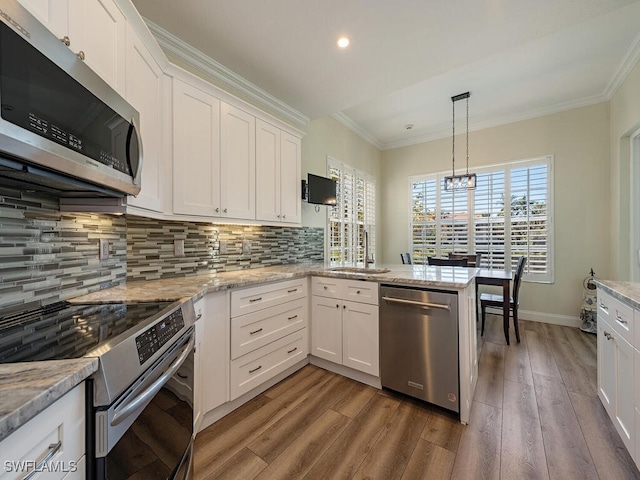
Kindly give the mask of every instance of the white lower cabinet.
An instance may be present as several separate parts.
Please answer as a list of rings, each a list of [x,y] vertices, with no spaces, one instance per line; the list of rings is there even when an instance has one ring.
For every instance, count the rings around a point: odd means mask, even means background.
[[[204,298],[203,317],[198,321],[202,323],[202,337],[199,362],[200,373],[195,376],[200,383],[202,408],[201,409],[203,415],[229,400],[229,321],[228,296],[227,291],[208,293]]]
[[[85,449],[85,384],[81,383],[0,442],[0,460],[3,470],[2,480],[22,479],[35,466],[40,473],[33,478],[52,480],[57,479],[85,479],[84,459]],[[28,466],[28,472],[23,469],[24,465]]]
[[[311,335],[312,339],[311,354],[317,357],[358,370],[376,377],[379,377],[379,348],[378,303],[377,283],[316,277],[312,279],[312,304]],[[352,297],[361,301],[352,301]]]
[[[249,288],[231,291],[231,357],[230,380],[230,399],[234,400],[306,358],[309,352],[308,343],[307,314],[308,310],[307,295],[307,278],[301,278],[267,284]]]

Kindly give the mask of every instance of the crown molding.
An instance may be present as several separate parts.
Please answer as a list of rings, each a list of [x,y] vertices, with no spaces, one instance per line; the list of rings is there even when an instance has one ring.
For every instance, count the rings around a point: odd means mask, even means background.
[[[333,118],[371,145],[380,150],[384,150],[384,144],[382,143],[352,120],[352,119],[342,112],[338,112],[331,115],[332,119]]]
[[[303,127],[311,120],[300,112],[253,84],[207,55],[188,44],[179,38],[148,19],[143,17],[149,29],[164,52],[185,63],[205,77],[215,78],[224,85],[241,93],[263,108],[271,110],[299,127]]]
[[[613,97],[632,70],[636,66],[640,60],[640,33],[632,43],[618,68],[612,77],[609,83],[605,89],[604,94],[609,101]]]

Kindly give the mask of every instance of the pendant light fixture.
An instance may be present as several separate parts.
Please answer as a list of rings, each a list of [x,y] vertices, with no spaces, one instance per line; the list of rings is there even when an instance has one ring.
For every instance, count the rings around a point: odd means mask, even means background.
[[[452,133],[452,175],[444,177],[444,187],[446,191],[465,188],[468,189],[474,189],[476,185],[476,174],[469,174],[468,166],[469,162],[469,101],[470,93],[468,92],[451,97],[453,109]],[[455,102],[466,99],[466,174],[462,175],[455,175]]]

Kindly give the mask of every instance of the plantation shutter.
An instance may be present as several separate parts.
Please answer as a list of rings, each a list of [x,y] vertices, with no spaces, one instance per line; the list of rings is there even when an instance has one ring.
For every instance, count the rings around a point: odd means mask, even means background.
[[[485,268],[504,269],[505,261],[505,216],[504,205],[505,171],[500,170],[491,172],[477,173],[476,188],[474,192],[474,251],[482,253],[481,266]]]

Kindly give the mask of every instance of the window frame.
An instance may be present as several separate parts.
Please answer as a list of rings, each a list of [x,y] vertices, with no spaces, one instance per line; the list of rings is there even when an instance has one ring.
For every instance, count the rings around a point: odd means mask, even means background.
[[[355,206],[355,186],[359,180],[364,181],[365,185],[364,197],[363,220],[362,222],[355,221],[350,223],[355,226],[362,225],[363,231],[367,230],[369,238],[369,253],[375,262],[376,254],[376,209],[378,184],[375,176],[362,171],[350,165],[328,156],[326,170],[328,178],[331,178],[331,168],[333,167],[349,173],[354,177],[354,195],[351,200]],[[339,208],[343,205],[342,192],[339,185],[337,195],[337,202],[335,207],[326,208],[325,234],[325,263],[331,266],[364,266],[364,260],[359,262],[361,254],[364,255],[364,239],[358,234],[356,242],[363,241],[350,246],[343,246],[342,249],[351,249],[351,256],[355,255],[355,261],[350,261],[344,257],[339,261],[332,261],[331,256],[331,216],[333,209]],[[367,191],[367,184],[373,184],[373,194],[371,199]],[[357,218],[357,210],[353,210],[356,215],[353,218]],[[346,224],[343,217],[341,224]],[[373,205],[370,205],[370,200]]]
[[[552,284],[556,281],[554,268],[555,262],[554,221],[554,154],[544,156],[479,167],[474,169],[475,173],[480,174],[500,171],[504,172],[504,186],[502,191],[507,199],[511,197],[511,169],[546,165],[547,169],[546,195],[547,199],[547,215],[547,274],[524,273],[523,278],[524,282]],[[408,251],[414,253],[413,230],[413,200],[413,185],[418,182],[436,180],[436,235],[435,248],[436,256],[441,256],[442,247],[440,235],[441,233],[440,218],[442,182],[445,176],[450,175],[448,171],[429,174],[411,175],[408,179],[409,218],[408,233]],[[476,216],[474,190],[469,190],[467,201],[468,208],[467,229],[467,245],[475,250],[475,214]],[[505,250],[505,257],[511,256],[511,215],[509,211],[509,221],[505,223],[504,232],[505,244],[509,246]],[[509,238],[508,245],[505,239]]]

